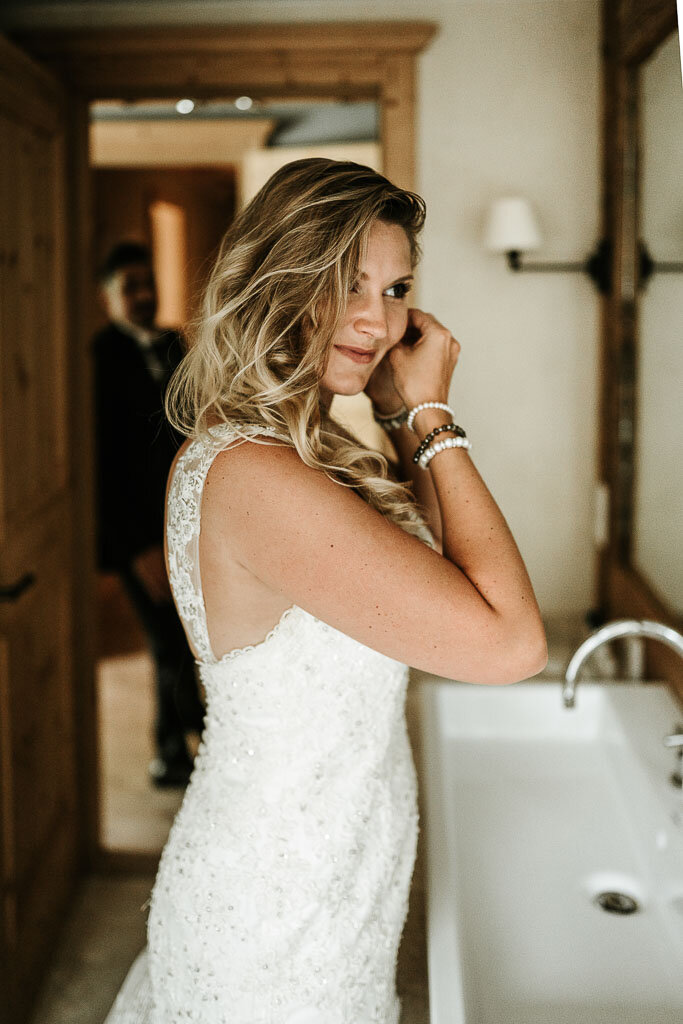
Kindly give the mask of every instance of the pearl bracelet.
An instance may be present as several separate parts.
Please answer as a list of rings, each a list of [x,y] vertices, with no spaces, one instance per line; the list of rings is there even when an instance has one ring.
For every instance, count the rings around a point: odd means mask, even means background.
[[[464,429],[452,422],[437,427],[430,431],[422,441],[416,450],[412,458],[415,464],[419,463],[421,456],[429,447],[431,443],[440,433],[447,432],[451,432],[457,436],[466,437]]]
[[[427,448],[419,460],[419,464],[422,469],[426,469],[434,456],[445,449],[461,447],[467,449],[472,447],[471,443],[467,438],[459,437],[453,438],[449,437]]]
[[[383,416],[376,412],[373,405],[373,419],[385,430],[399,429],[407,420],[408,416],[408,410],[404,407],[395,414],[388,416]]]
[[[425,402],[414,407],[408,412],[406,420],[406,426],[410,429],[414,429],[413,425],[416,414],[425,409],[431,409],[429,408],[439,409],[448,412],[453,419],[455,415],[453,411],[447,404],[438,402]]]

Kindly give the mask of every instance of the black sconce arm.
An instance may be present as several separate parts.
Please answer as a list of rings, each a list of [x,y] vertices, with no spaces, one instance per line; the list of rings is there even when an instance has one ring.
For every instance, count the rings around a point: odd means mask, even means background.
[[[506,253],[509,268],[514,271],[547,272],[586,272],[592,279],[601,294],[607,295],[611,292],[612,282],[612,246],[610,240],[603,238],[592,255],[585,262],[549,262],[545,263],[527,262],[523,263],[521,251],[513,250]],[[654,273],[683,273],[683,262],[673,261],[656,262],[652,260],[644,242],[640,241],[638,245],[638,287],[641,291]]]
[[[595,251],[585,262],[554,262],[538,263],[532,262],[522,263],[520,251],[508,251],[506,255],[510,269],[516,271],[548,272],[572,272],[579,271],[588,273],[601,294],[608,294],[611,290],[612,262],[612,249],[611,242],[607,239],[603,239],[598,245]]]
[[[656,262],[651,258],[644,242],[640,241],[638,245],[639,287],[643,288],[653,273],[683,273],[683,262],[670,261]]]

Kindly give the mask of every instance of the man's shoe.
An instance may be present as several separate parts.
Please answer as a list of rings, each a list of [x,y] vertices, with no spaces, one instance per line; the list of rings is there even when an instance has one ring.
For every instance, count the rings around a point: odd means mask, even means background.
[[[191,760],[169,761],[157,757],[150,762],[148,770],[153,785],[159,788],[183,788],[187,786],[193,767]]]

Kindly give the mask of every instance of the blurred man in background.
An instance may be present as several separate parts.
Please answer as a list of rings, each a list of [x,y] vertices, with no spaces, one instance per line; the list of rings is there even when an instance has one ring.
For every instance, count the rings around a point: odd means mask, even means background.
[[[155,738],[157,753],[149,768],[152,781],[159,786],[181,786],[187,783],[192,767],[186,741],[185,731],[202,731],[203,708],[199,698],[193,659],[172,599],[164,562],[163,541],[165,487],[170,466],[183,438],[174,431],[164,416],[163,399],[170,376],[184,354],[184,344],[178,332],[156,328],[157,296],[149,249],[137,243],[124,241],[113,248],[99,271],[99,290],[109,322],[94,338],[98,505],[98,553],[100,570],[118,573],[143,626],[156,668],[156,707]]]

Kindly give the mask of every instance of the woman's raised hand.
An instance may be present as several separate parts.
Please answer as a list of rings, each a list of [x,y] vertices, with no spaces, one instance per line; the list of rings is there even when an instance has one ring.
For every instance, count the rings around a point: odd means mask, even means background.
[[[372,374],[365,390],[381,414],[387,414],[397,411],[401,403],[410,408],[427,401],[438,401],[447,402],[451,379],[460,351],[460,345],[447,328],[429,314],[412,307],[408,312],[408,327],[403,339],[390,349]]]
[[[447,402],[452,375],[460,353],[460,345],[447,328],[438,321],[432,315],[412,307],[408,312],[408,338],[418,335],[415,340],[401,341],[387,352],[387,356],[392,372],[394,386],[407,408],[411,408],[423,402],[430,401]]]

